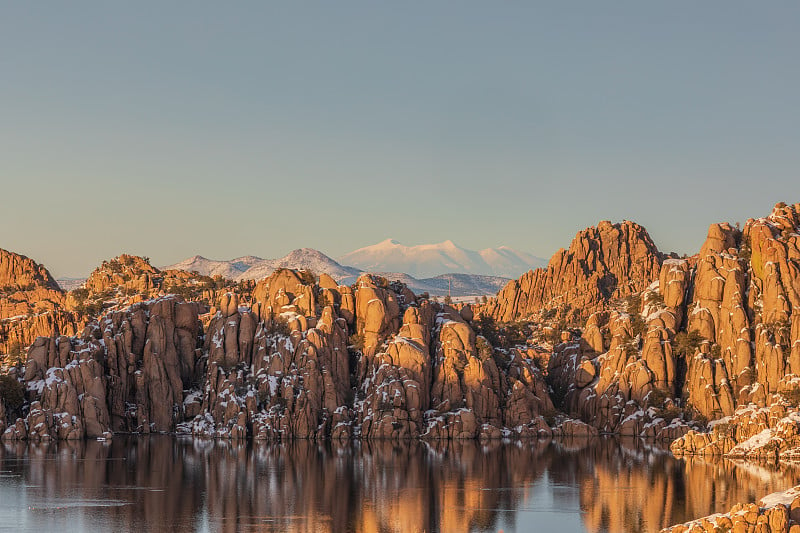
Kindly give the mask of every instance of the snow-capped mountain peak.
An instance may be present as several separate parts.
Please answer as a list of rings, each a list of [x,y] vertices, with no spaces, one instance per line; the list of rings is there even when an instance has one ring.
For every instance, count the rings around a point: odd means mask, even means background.
[[[359,274],[358,269],[341,265],[326,255],[314,249],[308,248],[294,250],[282,258],[276,259],[263,259],[256,256],[245,256],[227,261],[211,260],[198,255],[175,264],[163,268],[200,272],[200,274],[213,276],[218,274],[230,279],[239,280],[253,279],[257,280],[268,276],[278,268],[290,268],[300,270],[309,270],[317,274],[326,273],[337,279]]]
[[[387,239],[376,244],[361,248],[337,258],[340,263],[350,265],[366,271],[381,272],[404,272],[416,277],[430,277],[448,273],[459,273],[511,277],[517,277],[528,270],[546,265],[546,261],[525,253],[516,251],[508,247],[493,248],[477,251],[466,249],[449,240],[434,244],[426,244],[407,246],[394,239]]]

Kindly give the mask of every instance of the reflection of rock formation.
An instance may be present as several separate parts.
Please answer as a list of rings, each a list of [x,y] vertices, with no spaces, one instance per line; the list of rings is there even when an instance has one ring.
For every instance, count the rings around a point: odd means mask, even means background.
[[[613,449],[613,441],[605,441],[604,445],[589,448],[575,458],[578,469],[587,468],[586,472],[579,473],[582,508],[586,510],[585,523],[588,531],[657,531],[672,524],[726,510],[736,502],[753,501],[761,494],[789,488],[800,471],[796,468],[780,471],[723,460],[708,462],[701,460],[677,461],[665,456],[665,450],[648,450],[640,440],[625,439],[620,442],[622,454]]]
[[[546,443],[535,449],[492,444],[487,450],[472,442],[435,443],[432,447],[414,440],[399,446],[388,441],[367,442],[354,449],[349,446],[332,448],[306,441],[297,441],[279,446],[212,444],[199,447],[206,473],[210,521],[222,531],[236,531],[256,518],[272,521],[265,528],[270,531],[351,531],[367,533],[377,531],[463,531],[493,529],[498,520],[499,509],[516,509],[523,490],[506,490],[510,487],[522,487],[540,477],[547,465],[540,456]]]
[[[643,446],[641,441],[600,438],[510,445],[495,442],[482,446],[473,441],[408,442],[401,445],[387,441],[340,445],[298,441],[275,446],[257,442],[213,441],[154,436],[134,439],[118,438],[112,443],[93,442],[57,443],[29,446],[9,442],[0,451],[0,469],[21,476],[28,506],[69,508],[83,524],[114,529],[194,531],[205,521],[213,531],[371,532],[376,531],[495,531],[502,526],[524,530],[531,525],[531,510],[543,507],[535,498],[543,492],[552,497],[554,512],[579,513],[587,531],[647,532],[730,508],[736,501],[754,501],[761,495],[790,487],[798,471],[777,471],[731,462],[677,461],[662,451]],[[34,517],[40,530],[56,530],[63,515],[43,513]]]
[[[737,501],[753,501],[762,494],[791,487],[800,469],[773,470],[725,460],[714,462],[695,460],[685,462],[672,459],[666,449],[652,448],[639,439],[622,438],[618,439],[577,439],[555,444],[548,471],[553,482],[561,486],[576,485],[580,487],[580,507],[585,512],[583,519],[587,531],[655,532],[675,523],[726,510]]]
[[[203,485],[194,461],[185,453],[186,445],[172,438],[156,437],[151,439],[123,440],[107,443],[94,441],[82,442],[66,442],[33,446],[6,444],[0,460],[4,470],[20,465],[16,457],[28,455],[20,473],[28,487],[27,501],[31,507],[46,510],[60,508],[79,512],[83,522],[95,528],[107,528],[109,521],[125,525],[125,530],[168,530],[178,533],[196,531],[195,521],[199,515],[203,501]],[[33,515],[40,531],[55,531],[63,529],[64,511],[59,514],[44,513]]]

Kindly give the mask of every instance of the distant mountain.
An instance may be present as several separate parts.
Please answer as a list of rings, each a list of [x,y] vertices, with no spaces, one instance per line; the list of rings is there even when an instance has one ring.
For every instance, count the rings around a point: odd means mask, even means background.
[[[445,274],[434,277],[418,279],[405,273],[389,272],[372,272],[391,281],[399,281],[407,285],[417,295],[427,291],[430,296],[444,296],[449,294],[454,298],[460,297],[493,296],[511,280],[503,277],[456,273]],[[351,284],[356,281],[356,276],[340,279],[341,284]]]
[[[86,280],[86,278],[58,278],[56,280],[61,289],[65,291],[70,291],[80,287]]]
[[[248,270],[254,266],[266,261],[266,260],[253,256],[247,256],[226,261],[208,259],[200,255],[196,255],[178,263],[161,268],[164,270],[173,269],[178,270],[182,270],[190,272],[195,271],[203,275],[212,276],[218,275],[230,279],[237,279]]]
[[[266,277],[279,268],[303,269],[312,271],[316,274],[326,273],[338,280],[350,276],[358,276],[360,270],[342,265],[324,254],[314,249],[305,248],[295,250],[280,259],[264,259],[254,256],[246,256],[227,261],[211,260],[198,255],[175,264],[163,267],[164,270],[173,269],[197,272],[204,275],[214,276],[218,274],[224,277],[235,280],[256,280]]]
[[[359,269],[348,266],[344,266],[323,253],[311,248],[304,248],[294,250],[282,258],[273,260],[262,260],[236,279],[260,279],[269,275],[277,269],[282,268],[288,268],[297,270],[304,269],[318,274],[325,273],[337,280],[349,276],[356,276],[360,273]]]
[[[315,249],[304,248],[293,251],[281,259],[264,259],[253,256],[246,256],[226,261],[212,260],[198,255],[172,265],[163,267],[163,270],[174,269],[197,272],[204,275],[218,275],[235,280],[257,280],[268,276],[278,268],[286,268],[310,270],[316,274],[327,273],[341,284],[353,284],[363,271],[356,268],[343,265]],[[449,293],[454,297],[494,295],[510,280],[506,277],[453,273],[443,274],[436,276],[418,278],[402,272],[389,272],[382,269],[370,271],[391,280],[403,281],[416,295],[426,291],[432,296],[443,296]]]
[[[377,244],[361,248],[337,258],[340,263],[349,265],[371,272],[403,272],[418,278],[428,278],[447,273],[457,273],[516,278],[531,269],[547,266],[546,260],[506,247],[492,248],[476,251],[463,248],[448,240],[441,243],[406,246],[393,239],[388,239]]]

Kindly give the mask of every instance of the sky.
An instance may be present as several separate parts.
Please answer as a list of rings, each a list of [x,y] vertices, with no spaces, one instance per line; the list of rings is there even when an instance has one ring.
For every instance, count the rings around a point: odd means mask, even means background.
[[[124,252],[148,256],[158,267],[198,254],[221,260],[246,255],[277,258],[298,247],[314,247],[334,257],[390,237],[409,245],[451,240],[472,250],[505,245],[546,258],[569,243],[577,232],[602,220],[633,220],[645,226],[661,250],[693,254],[700,248],[710,223],[766,216],[776,202],[800,203],[800,3],[719,1],[625,2],[480,2],[466,1],[344,2],[3,2],[0,6],[0,246],[43,262],[57,276],[85,276],[102,261]]]

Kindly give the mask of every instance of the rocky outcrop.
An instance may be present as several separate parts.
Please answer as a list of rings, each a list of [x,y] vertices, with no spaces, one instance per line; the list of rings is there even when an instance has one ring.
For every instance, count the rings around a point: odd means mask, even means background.
[[[134,305],[126,311],[114,312],[88,325],[81,337],[52,336],[38,338],[29,350],[23,379],[31,400],[29,413],[9,427],[3,435],[3,439],[23,439],[36,440],[108,437],[114,432],[132,432],[171,431],[183,415],[184,392],[197,382],[196,364],[201,352],[196,347],[200,328],[196,303],[182,302],[174,298],[166,298]]]
[[[38,338],[29,351],[24,376],[30,402],[25,415],[11,424],[3,438],[39,440],[110,436],[114,432],[175,432],[234,439],[255,438],[271,440],[375,438],[497,438],[510,435],[533,437],[551,432],[541,415],[553,410],[541,372],[524,351],[499,351],[488,344],[454,308],[420,300],[402,285],[363,275],[354,287],[335,286],[325,278],[323,288],[307,273],[282,270],[256,284],[251,295],[221,293],[209,315],[202,304],[170,296],[145,301],[106,314],[89,324],[81,337],[52,336]]]
[[[530,317],[543,309],[557,309],[560,316],[571,320],[586,319],[592,313],[606,308],[610,300],[641,292],[658,276],[663,257],[644,228],[633,222],[627,221],[616,224],[604,220],[596,226],[578,233],[567,250],[561,249],[551,258],[547,268],[530,271],[517,280],[510,281],[482,310],[499,322],[509,322]]]
[[[57,307],[25,318],[39,323],[26,331],[44,333],[45,339],[33,342],[24,379],[37,382],[68,383],[55,393],[31,388],[23,422],[16,435],[58,435],[57,413],[70,413],[82,427],[62,430],[62,434],[87,434],[86,423],[113,431],[177,431],[231,438],[480,438],[550,435],[556,408],[600,431],[671,440],[712,420],[734,415],[740,407],[796,406],[800,389],[800,233],[800,205],[778,204],[769,217],[748,220],[743,229],[729,224],[712,224],[698,256],[682,259],[661,255],[643,228],[631,222],[603,223],[579,233],[568,250],[557,252],[546,269],[528,273],[485,304],[448,306],[417,297],[402,284],[363,274],[353,286],[339,286],[331,277],[283,269],[256,283],[233,285],[197,275],[155,270],[146,259],[126,255],[105,263],[67,301],[74,309],[99,302],[101,316],[80,338],[67,336]],[[175,304],[159,303],[170,290],[182,294]],[[85,401],[95,404],[75,406],[69,386]],[[47,275],[29,274],[48,292]],[[131,336],[131,346],[118,347],[119,337]]]
[[[96,269],[90,275],[84,284],[85,288],[91,292],[100,293],[110,289],[115,291],[119,288],[140,292],[148,292],[161,284],[162,278],[158,269],[152,267],[146,258],[124,254],[109,261],[105,261]]]
[[[713,515],[664,529],[661,533],[703,533],[711,531],[751,531],[767,533],[795,533],[800,531],[800,485],[789,490],[768,495],[763,498],[756,503],[740,503],[733,506],[728,513]]]
[[[67,308],[90,318],[101,314],[106,311],[123,309],[133,304],[169,294],[176,294],[189,301],[197,301],[209,306],[215,304],[222,295],[233,292],[239,296],[252,290],[253,282],[235,283],[217,276],[213,278],[195,273],[176,270],[159,270],[151,265],[148,258],[124,254],[104,262],[93,271],[82,286],[68,293],[66,299]]]
[[[793,312],[800,288],[800,205],[778,204],[769,217],[747,221],[743,230],[728,224],[712,224],[700,253],[691,259],[664,259],[657,280],[645,290],[627,298],[608,301],[606,310],[595,312],[587,320],[578,337],[572,332],[555,344],[548,365],[548,377],[559,406],[601,430],[669,439],[679,437],[688,430],[688,420],[709,421],[734,414],[738,406],[767,407],[787,401],[794,406],[800,390],[800,374],[796,374],[800,359],[800,319]]]
[[[800,409],[786,401],[765,407],[751,405],[738,408],[734,415],[719,420],[713,423],[710,432],[691,431],[671,444],[671,451],[678,456],[722,456],[774,462],[800,459]]]
[[[673,399],[677,387],[678,361],[670,342],[674,337],[681,312],[660,301],[659,291],[669,286],[673,293],[669,303],[675,303],[677,292],[682,294],[687,278],[685,261],[667,260],[662,268],[659,282],[639,297],[630,300],[626,311],[605,311],[593,314],[589,319],[581,337],[557,345],[549,361],[548,377],[558,398],[563,398],[565,408],[602,431],[667,440],[673,439],[688,431],[689,427]]]
[[[61,289],[45,267],[24,256],[0,249],[0,289],[4,292],[40,290],[45,291],[52,291],[58,294],[62,293]],[[59,296],[53,296],[57,300]]]
[[[687,307],[686,332],[695,335],[695,342],[683,346],[687,369],[683,395],[690,406],[703,418],[712,419],[733,414],[736,406],[752,403],[762,407],[774,403],[777,394],[791,387],[800,368],[792,368],[791,347],[800,337],[794,336],[791,329],[793,304],[800,303],[800,253],[798,231],[800,205],[790,206],[778,204],[769,217],[748,221],[742,231],[727,224],[712,224],[697,260],[690,302]]]
[[[22,357],[24,349],[28,346],[39,336],[57,334],[74,334],[77,330],[76,317],[64,310],[65,295],[45,267],[26,257],[0,249],[0,353],[12,355],[16,359]]]
[[[192,428],[194,434],[275,439],[302,438],[428,439],[498,437],[512,433],[522,436],[535,436],[549,430],[539,414],[552,407],[540,372],[522,357],[510,362],[501,373],[490,345],[479,354],[474,331],[456,310],[418,299],[403,286],[388,284],[385,280],[367,275],[360,277],[354,288],[337,286],[323,277],[324,288],[291,271],[280,271],[256,285],[253,297],[255,311],[235,311],[230,305],[211,322],[205,341],[209,356],[209,377],[202,407],[205,414],[195,419]],[[315,313],[316,300],[330,304]]]

